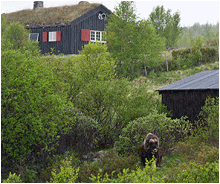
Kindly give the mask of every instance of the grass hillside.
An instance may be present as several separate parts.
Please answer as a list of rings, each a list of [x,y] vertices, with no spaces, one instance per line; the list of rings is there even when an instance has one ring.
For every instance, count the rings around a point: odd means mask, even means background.
[[[151,72],[146,76],[142,76],[134,80],[133,83],[140,84],[146,83],[146,87],[148,92],[152,92],[159,88],[163,87],[167,85],[180,80],[183,78],[193,75],[202,71],[211,70],[219,70],[219,62],[215,62],[213,63],[203,64],[199,66],[194,67],[183,70],[179,70],[160,72],[157,73],[153,71]]]

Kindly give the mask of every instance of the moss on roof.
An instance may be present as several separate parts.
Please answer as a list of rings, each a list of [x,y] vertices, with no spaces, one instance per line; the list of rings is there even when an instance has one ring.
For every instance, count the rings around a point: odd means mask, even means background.
[[[36,10],[30,9],[23,10],[11,13],[6,14],[2,14],[4,15],[6,19],[8,24],[12,23],[13,22],[18,22],[24,25],[48,24],[59,23],[68,23],[84,14],[100,5],[100,4],[93,3],[91,3],[86,4],[80,4],[68,6],[55,7],[47,8],[40,8]]]

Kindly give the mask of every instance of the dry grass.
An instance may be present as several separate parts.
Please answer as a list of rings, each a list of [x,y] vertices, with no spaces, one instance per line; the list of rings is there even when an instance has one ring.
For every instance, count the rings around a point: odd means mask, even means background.
[[[92,4],[80,4],[68,6],[55,7],[49,8],[42,8],[37,10],[29,9],[24,10],[6,14],[2,14],[4,15],[6,19],[8,24],[9,24],[13,22],[18,22],[22,24],[23,25],[45,24],[60,23],[65,23],[70,22],[75,19],[91,10],[100,5],[101,4],[90,3]]]

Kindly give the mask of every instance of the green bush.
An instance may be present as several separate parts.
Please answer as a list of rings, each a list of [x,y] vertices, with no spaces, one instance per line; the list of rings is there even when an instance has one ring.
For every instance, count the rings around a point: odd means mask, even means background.
[[[183,69],[188,68],[193,66],[197,66],[203,63],[208,63],[213,62],[216,60],[218,60],[218,53],[216,49],[217,48],[209,47],[201,47],[195,46],[190,49],[190,48],[174,50],[172,52],[173,61],[172,59],[170,68],[171,70],[176,69]]]
[[[74,101],[75,98],[87,84],[93,81],[103,81],[110,80],[115,78],[115,61],[111,58],[109,53],[107,51],[107,46],[106,44],[96,43],[89,42],[89,44],[85,45],[83,50],[79,52],[78,56],[76,57],[71,57],[67,61],[67,65],[70,66],[71,70],[67,69],[68,73],[67,73],[69,80],[68,80],[71,86],[69,94],[70,101]]]
[[[180,183],[219,183],[219,164],[216,162],[210,163],[208,162],[204,165],[199,165],[194,162],[190,164],[189,164],[188,168],[183,170],[177,177],[177,182]]]
[[[190,123],[183,118],[179,119],[172,120],[171,118],[165,116],[167,115],[163,113],[161,114],[157,114],[157,112],[155,112],[145,117],[142,117],[130,122],[129,123],[126,127],[122,129],[122,132],[120,136],[119,135],[119,139],[115,144],[115,148],[119,153],[124,154],[129,154],[138,151],[138,150],[142,144],[146,136],[149,132],[156,134],[160,140],[160,145],[163,155],[167,152],[169,148],[173,147],[177,141],[184,140],[185,136],[186,137],[190,130]]]
[[[175,61],[179,55],[181,58],[187,58],[188,57],[188,53],[189,55],[191,51],[190,52],[190,48],[186,48],[184,49],[173,50],[172,52],[172,56]]]
[[[1,182],[4,183],[22,183],[22,180],[20,179],[20,175],[17,176],[16,173],[12,174],[11,173],[10,171],[9,176],[9,177]]]
[[[55,169],[53,169],[52,173],[51,171],[52,176],[51,181],[53,183],[74,183],[78,177],[79,168],[75,169],[75,168],[71,166],[71,162],[72,158],[70,156],[70,159],[66,158],[66,159],[62,161],[62,163],[60,167],[60,171],[58,171]]]
[[[59,137],[58,132],[67,123],[64,119],[60,119],[61,113],[66,101],[67,86],[57,79],[54,74],[53,71],[47,70],[46,63],[38,57],[30,57],[23,54],[18,50],[8,50],[1,53],[1,82],[2,86],[1,90],[2,100],[1,112],[2,116],[1,123],[2,162],[3,171],[7,173],[10,171],[15,172],[18,166],[36,159],[41,154],[45,154],[53,150]],[[55,90],[61,88],[62,85],[63,92],[62,96],[57,94]]]
[[[38,43],[29,40],[29,32],[25,29],[23,25],[19,24],[18,22],[14,22],[7,26],[3,20],[3,24],[1,24],[2,29],[1,42],[1,51],[12,50],[19,50],[23,53],[27,52],[28,50],[29,55],[32,55],[39,56],[40,51],[39,50]],[[3,19],[4,21],[4,18]]]
[[[204,142],[210,145],[217,146],[218,146],[219,138],[219,98],[217,97],[215,98],[207,98],[205,104],[202,108],[201,112],[199,114],[199,119],[196,123],[197,128],[193,130],[192,134],[194,135],[194,139],[195,139],[199,142]]]
[[[147,93],[144,85],[138,85],[136,86],[130,82],[126,79],[116,79],[109,81],[94,81],[89,83],[77,96],[74,103],[76,107],[86,115],[94,119],[98,122],[101,129],[102,134],[109,138],[116,140],[121,131],[129,122],[139,117],[147,116],[155,108],[161,108],[157,106],[158,100],[152,97],[156,94],[154,93]]]
[[[201,49],[200,47],[201,54],[202,52],[202,57],[203,63],[213,62],[214,61],[218,60],[218,52],[216,48],[212,47],[202,47]]]
[[[82,164],[81,164],[78,176],[77,182],[90,182],[93,180],[89,177],[91,177],[91,175],[97,176],[99,173],[100,177],[104,177],[105,174],[111,175],[113,177],[118,177],[116,176],[124,170],[122,169],[126,169],[128,168],[132,170],[136,169],[138,163],[139,157],[135,156],[137,155],[133,155],[126,157],[122,156],[118,157],[114,152],[107,153],[107,157],[106,155],[101,161],[98,160],[93,162],[87,161],[86,161]],[[100,172],[100,168],[102,169]]]
[[[218,161],[219,161],[219,149],[216,147],[212,147],[205,145],[200,145],[201,148],[197,156],[194,157],[197,162],[203,164],[208,163],[206,162],[212,163]]]
[[[96,183],[155,183],[164,182],[163,179],[155,175],[156,171],[156,168],[148,165],[148,164],[145,165],[147,166],[142,169],[143,168],[138,167],[134,170],[132,170],[128,168],[123,170],[122,172],[118,173],[116,177],[112,176],[114,175],[114,170],[111,175],[108,175],[106,172],[105,175],[103,177],[101,176],[102,172],[102,169],[100,169],[98,174],[96,175],[98,176],[91,175],[90,180],[91,180]]]
[[[94,150],[98,147],[98,143],[100,139],[101,140],[103,136],[100,131],[100,127],[97,121],[80,113],[80,114],[76,116],[76,121],[75,125],[72,130],[73,136],[71,136],[72,140],[73,147],[76,148],[77,151],[81,153],[87,153]]]

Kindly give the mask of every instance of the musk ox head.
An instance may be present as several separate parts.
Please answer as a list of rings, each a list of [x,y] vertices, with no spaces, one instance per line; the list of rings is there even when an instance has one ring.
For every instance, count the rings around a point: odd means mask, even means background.
[[[159,138],[155,135],[151,133],[149,133],[146,137],[144,141],[144,147],[145,151],[149,151],[153,154],[157,153],[159,149]]]

